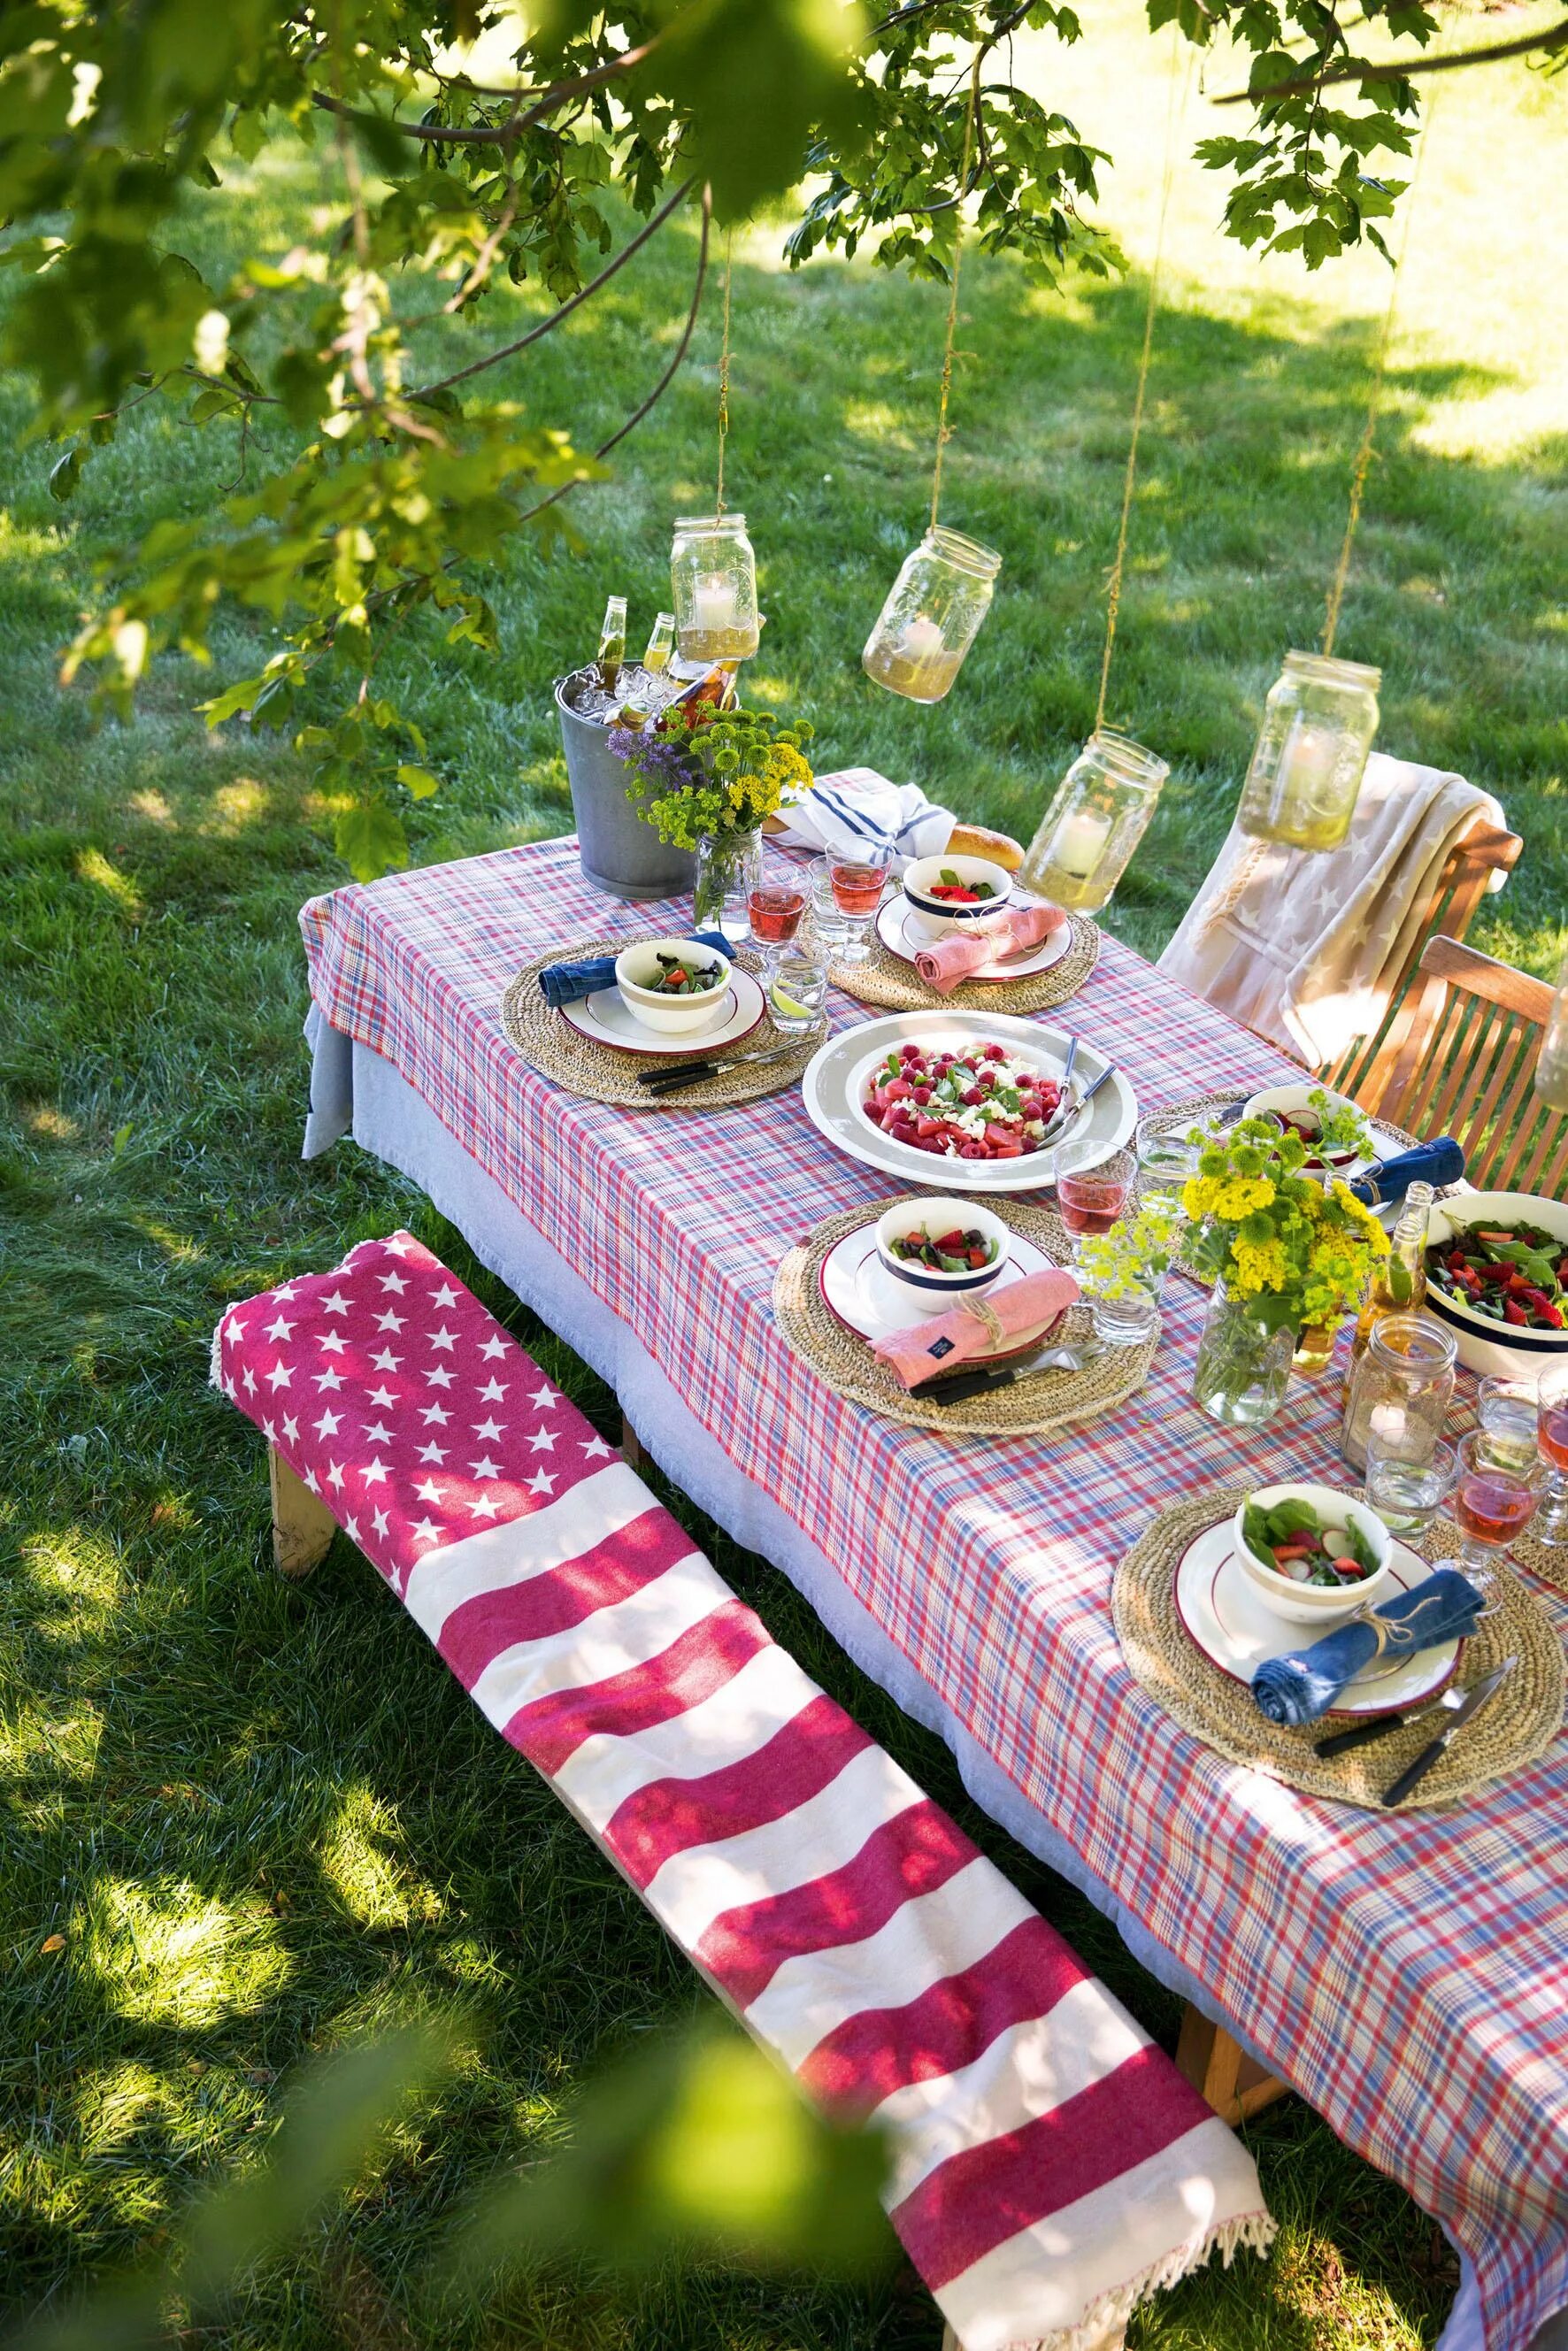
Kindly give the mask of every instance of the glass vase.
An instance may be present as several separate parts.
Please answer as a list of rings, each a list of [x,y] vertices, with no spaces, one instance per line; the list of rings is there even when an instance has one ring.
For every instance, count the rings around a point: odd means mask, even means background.
[[[1169,768],[1168,763],[1111,729],[1102,728],[1091,737],[1063,778],[1029,850],[1019,876],[1022,887],[1059,905],[1089,914],[1106,905],[1147,826]]]
[[[1353,817],[1379,717],[1377,693],[1382,674],[1377,668],[1292,650],[1286,654],[1282,674],[1269,695],[1238,813],[1239,829],[1254,839],[1312,852],[1330,852],[1343,842]]]
[[[757,653],[759,637],[754,552],[747,533],[745,514],[730,511],[720,517],[677,517],[672,547],[671,580],[678,652],[683,662],[736,664]]]
[[[1284,1401],[1297,1334],[1290,1323],[1276,1325],[1263,1317],[1254,1301],[1232,1299],[1222,1282],[1217,1282],[1210,1297],[1195,1366],[1194,1396],[1201,1409],[1221,1425],[1233,1427],[1258,1427],[1271,1418]]]
[[[862,668],[869,678],[897,694],[925,705],[941,700],[950,689],[990,603],[1001,558],[995,551],[956,531],[934,526],[905,560],[862,652]]]
[[[756,831],[701,834],[696,845],[697,866],[695,888],[695,929],[719,928],[733,944],[746,941],[751,936],[750,892],[762,883],[761,834]]]

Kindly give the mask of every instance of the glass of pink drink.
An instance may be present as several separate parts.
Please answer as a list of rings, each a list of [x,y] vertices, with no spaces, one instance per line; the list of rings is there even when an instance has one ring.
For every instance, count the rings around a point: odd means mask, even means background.
[[[846,936],[839,951],[841,960],[852,964],[866,959],[869,953],[869,935],[879,907],[893,857],[891,846],[868,841],[862,847],[858,843],[853,854],[830,855],[828,863],[834,904],[843,923]]]

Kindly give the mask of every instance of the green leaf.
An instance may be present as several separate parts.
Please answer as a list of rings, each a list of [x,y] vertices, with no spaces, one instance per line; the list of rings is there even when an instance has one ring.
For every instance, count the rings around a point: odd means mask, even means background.
[[[401,820],[386,799],[378,795],[339,813],[335,826],[335,847],[357,882],[367,883],[407,867],[410,860],[409,843]]]
[[[429,769],[415,764],[402,764],[395,769],[396,780],[403,785],[415,799],[424,799],[435,794],[439,789],[439,780]]]
[[[66,503],[72,497],[78,485],[83,465],[88,452],[86,444],[74,439],[50,469],[47,480],[48,494],[57,502]]]

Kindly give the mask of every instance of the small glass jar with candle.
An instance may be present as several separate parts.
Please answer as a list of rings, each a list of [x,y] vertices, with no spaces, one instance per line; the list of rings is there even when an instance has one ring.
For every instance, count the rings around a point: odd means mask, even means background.
[[[1020,886],[1060,905],[1082,912],[1094,912],[1107,904],[1152,816],[1158,794],[1169,772],[1168,763],[1113,730],[1101,727],[1091,737],[1067,772],[1030,845],[1019,874]]]
[[[950,689],[989,606],[1001,559],[1000,555],[959,532],[935,525],[905,559],[862,653],[862,666],[869,678],[895,693],[925,705],[941,700]]]
[[[1389,1314],[1375,1323],[1350,1380],[1341,1444],[1342,1455],[1354,1468],[1365,1471],[1368,1437],[1375,1432],[1385,1439],[1400,1438],[1414,1458],[1437,1447],[1455,1389],[1456,1339],[1445,1327],[1419,1314]]]
[[[1348,831],[1378,723],[1379,668],[1293,650],[1287,653],[1281,675],[1270,693],[1238,812],[1239,829],[1255,839],[1315,852],[1337,849]]]
[[[678,517],[672,546],[671,580],[677,643],[681,660],[689,663],[739,662],[757,653],[759,636],[754,553],[741,512],[731,512],[716,517]]]

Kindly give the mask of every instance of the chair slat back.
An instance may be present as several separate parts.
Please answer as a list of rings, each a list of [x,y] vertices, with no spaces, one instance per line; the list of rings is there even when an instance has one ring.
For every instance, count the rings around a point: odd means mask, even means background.
[[[1429,1023],[1431,1002],[1418,971],[1420,957],[1430,939],[1438,934],[1461,941],[1495,874],[1510,872],[1523,851],[1521,838],[1479,819],[1448,853],[1413,925],[1408,950],[1387,988],[1380,1018],[1322,1075],[1322,1083],[1373,1110],[1395,1069],[1399,1047],[1409,1034]]]
[[[1555,1196],[1568,1181],[1568,1113],[1549,1110],[1533,1093],[1532,1078],[1553,993],[1546,984],[1442,935],[1427,942],[1417,965],[1426,1017],[1421,1031],[1407,1030],[1396,1067],[1375,1107],[1375,1114],[1424,1136],[1452,1133],[1466,1149],[1468,1180],[1479,1189],[1531,1191]]]

